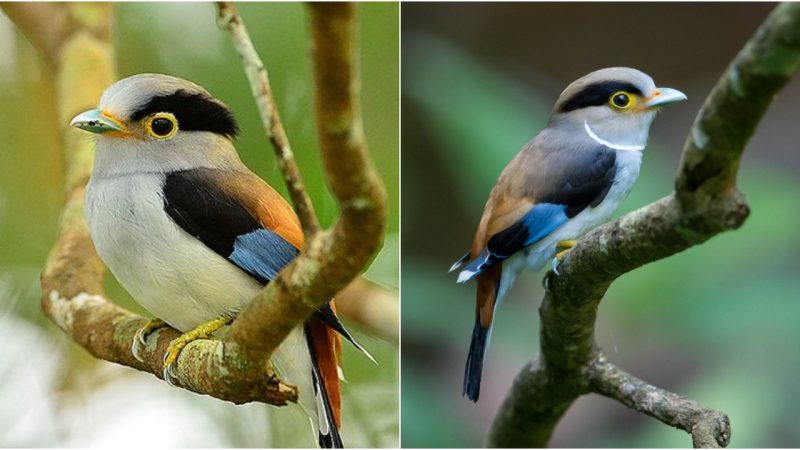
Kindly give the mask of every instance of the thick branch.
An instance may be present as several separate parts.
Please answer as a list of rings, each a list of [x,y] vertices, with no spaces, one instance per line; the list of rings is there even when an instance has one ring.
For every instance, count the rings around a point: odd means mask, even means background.
[[[653,386],[623,371],[606,360],[601,354],[589,367],[587,373],[593,392],[615,399],[635,410],[655,418],[668,425],[684,430],[692,435],[694,448],[713,448],[726,447],[729,443],[731,432],[727,415],[719,411],[706,408],[696,402]]]
[[[800,6],[792,3],[785,3],[777,6],[756,33],[734,59],[706,100],[685,143],[680,169],[676,182],[676,190],[687,207],[702,209],[708,198],[718,196],[735,187],[736,175],[743,150],[773,98],[797,71],[800,66]]]
[[[42,9],[33,4],[28,11],[24,5],[3,5],[19,19],[22,31],[37,36],[31,39],[54,69],[67,170],[67,201],[61,218],[59,235],[42,272],[42,305],[46,315],[77,342],[97,357],[152,373],[160,377],[163,372],[163,356],[169,341],[177,336],[176,330],[159,330],[143,351],[144,362],[135,361],[130,351],[134,333],[145,321],[107,300],[101,287],[105,268],[95,252],[82,214],[85,185],[90,173],[93,157],[92,144],[66,125],[75,114],[96,105],[101,93],[115,78],[110,36],[111,8],[102,4],[58,4]],[[230,338],[222,341],[200,340],[191,343],[182,351],[177,364],[177,383],[187,389],[237,403],[257,401],[280,405],[297,400],[298,390],[277,380],[266,359],[293,327],[300,323],[320,305],[354,278],[365,266],[380,244],[385,220],[385,203],[382,187],[367,158],[363,140],[355,139],[349,148],[328,146],[322,149],[324,159],[341,158],[342,164],[326,164],[331,179],[347,185],[346,177],[358,185],[350,190],[335,189],[334,194],[340,202],[342,216],[331,232],[318,233],[310,238],[309,249],[254,301],[255,306],[242,313],[231,329]],[[356,102],[355,59],[349,59],[350,68],[340,65],[318,68],[321,74],[333,70],[347,72],[346,84],[330,83],[325,89],[355,89],[349,107],[354,113],[349,122],[336,122],[360,137],[360,119]],[[349,32],[324,38],[354,55],[353,14],[348,16]],[[67,31],[37,34],[52,23]],[[338,109],[341,105],[320,102],[317,107]],[[251,349],[249,338],[256,339],[259,344]],[[362,196],[363,202],[354,202],[352,195]],[[273,314],[274,308],[292,313]],[[328,125],[321,122],[320,129],[327,133]]]
[[[487,446],[501,448],[518,447],[523,448],[545,447],[560,418],[578,396],[589,392],[588,381],[582,373],[561,377],[554,377],[549,374],[542,358],[538,356],[524,366],[515,379],[512,388],[500,408],[487,437]]]
[[[298,168],[295,162],[288,138],[283,127],[269,81],[267,70],[254,47],[246,28],[237,8],[233,2],[216,2],[218,9],[218,22],[220,26],[228,31],[241,60],[259,110],[263,125],[274,148],[279,165],[296,211],[300,219],[304,232],[307,237],[319,232],[320,226],[311,201],[307,194]]]
[[[521,372],[496,417],[487,443],[493,446],[545,446],[556,424],[573,400],[585,392],[582,388],[588,380],[588,369],[599,354],[594,341],[594,324],[599,303],[611,283],[621,275],[650,262],[667,257],[703,242],[721,232],[738,228],[748,216],[749,208],[734,184],[740,157],[748,140],[771,100],[800,65],[800,4],[782,4],[770,15],[751,40],[741,51],[712,92],[699,113],[685,146],[682,166],[676,185],[677,192],[592,231],[567,255],[559,266],[560,276],[548,273],[547,290],[540,310],[541,322],[540,359]]]
[[[95,105],[104,89],[116,79],[110,40],[111,7],[106,4],[90,4],[48,4],[45,8],[36,4],[3,5],[4,10],[13,9],[13,17],[22,20],[21,29],[40,50],[54,69],[58,95],[57,105],[64,138],[64,156],[67,168],[66,186],[67,198],[60,222],[58,238],[47,260],[41,277],[42,291],[42,306],[45,314],[78,343],[99,358],[150,372],[160,377],[163,372],[163,355],[170,340],[178,335],[174,330],[160,330],[157,344],[152,344],[145,350],[145,363],[136,362],[130,351],[134,333],[145,321],[105,299],[102,284],[105,268],[95,251],[83,217],[83,200],[93,158],[93,144],[65,125],[74,115]],[[223,351],[219,342],[198,341],[187,348],[181,355],[177,381],[188,389],[238,403],[255,400],[280,405],[297,399],[297,389],[279,382],[265,366],[241,357],[235,345],[227,344]],[[61,32],[44,32],[52,23],[65,30]]]
[[[363,134],[358,98],[359,88],[354,4],[311,4],[312,45],[317,97],[316,101],[317,124],[326,176],[332,192],[339,205],[340,216],[331,230],[322,231],[311,237],[304,252],[283,271],[246,309],[232,327],[229,338],[247,350],[268,356],[290,331],[356,277],[369,262],[382,243],[386,212],[385,192],[368,156]],[[280,321],[267,328],[261,323],[264,317],[281,317]]]

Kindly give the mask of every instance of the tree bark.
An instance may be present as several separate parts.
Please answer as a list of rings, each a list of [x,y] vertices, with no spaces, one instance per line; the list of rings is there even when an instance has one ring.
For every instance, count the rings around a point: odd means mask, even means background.
[[[518,374],[493,423],[486,444],[495,447],[546,447],[556,425],[575,399],[584,394],[596,393],[618,399],[625,405],[691,433],[695,447],[715,447],[728,445],[731,431],[726,415],[652,386],[623,372],[606,361],[594,340],[594,327],[598,306],[609,286],[616,278],[647,263],[667,257],[704,242],[719,233],[736,229],[745,221],[750,211],[744,197],[735,186],[736,175],[744,148],[772,99],[800,67],[800,4],[779,4],[735,58],[706,100],[687,138],[674,193],[587,234],[566,256],[559,266],[559,277],[550,271],[546,277],[546,292],[540,309],[541,325],[540,354]]]

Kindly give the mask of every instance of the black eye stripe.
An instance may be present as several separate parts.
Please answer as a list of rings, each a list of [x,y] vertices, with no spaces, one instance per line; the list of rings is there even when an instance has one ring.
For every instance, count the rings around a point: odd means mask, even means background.
[[[207,131],[231,137],[235,136],[238,132],[238,126],[231,112],[227,107],[203,94],[197,93],[190,93],[180,90],[172,94],[152,98],[148,103],[131,115],[131,119],[136,121],[158,112],[168,112],[173,114],[180,125],[180,129],[186,131]]]
[[[559,108],[559,112],[563,113],[587,107],[605,105],[613,93],[624,91],[632,94],[643,95],[641,90],[631,83],[611,81],[596,83],[587,86],[577,93],[563,102]]]

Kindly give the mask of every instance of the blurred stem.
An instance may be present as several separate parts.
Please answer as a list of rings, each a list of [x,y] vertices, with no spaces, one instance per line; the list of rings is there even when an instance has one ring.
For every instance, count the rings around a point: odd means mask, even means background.
[[[218,24],[229,32],[232,41],[240,57],[262,120],[263,126],[274,148],[280,169],[307,239],[321,229],[311,201],[305,189],[299,169],[296,164],[290,144],[282,123],[269,81],[267,69],[256,51],[236,6],[233,2],[216,2],[218,10]]]
[[[399,345],[399,299],[398,292],[381,286],[363,278],[357,278],[336,296],[337,313],[353,321],[363,328],[369,334],[395,345]]]
[[[800,67],[800,3],[787,3],[778,6],[736,57],[706,100],[687,138],[675,193],[590,232],[566,256],[559,266],[560,276],[548,272],[546,293],[540,308],[541,324],[540,355],[520,372],[494,420],[487,442],[492,447],[540,447],[546,445],[560,419],[578,396],[591,392],[613,397],[632,408],[692,433],[694,446],[727,446],[731,432],[726,415],[648,385],[621,371],[605,360],[594,340],[594,328],[598,306],[610,284],[620,276],[645,264],[664,258],[704,242],[719,233],[736,229],[747,219],[750,209],[735,184],[740,158],[749,139],[772,99]],[[648,395],[655,395],[660,402],[650,405]]]

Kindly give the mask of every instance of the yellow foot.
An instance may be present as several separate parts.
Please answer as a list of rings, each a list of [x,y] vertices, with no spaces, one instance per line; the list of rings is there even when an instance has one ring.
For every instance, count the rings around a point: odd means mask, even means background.
[[[556,248],[557,252],[552,262],[552,269],[555,274],[559,276],[558,267],[559,263],[563,260],[564,256],[577,244],[577,240],[564,240],[566,241],[561,241],[556,244]]]
[[[184,347],[195,340],[208,338],[221,328],[226,325],[230,324],[233,320],[232,318],[222,317],[203,324],[171,341],[164,357],[164,361],[163,378],[169,385],[174,386],[173,380],[176,379],[174,371],[177,360]]]
[[[561,241],[556,244],[556,249],[561,249],[568,250],[575,246],[576,245],[578,241],[576,240],[564,240],[566,241]],[[563,253],[563,250],[562,252],[559,253]]]
[[[145,325],[136,332],[131,349],[132,354],[138,361],[143,362],[142,351],[146,344],[147,337],[154,331],[160,328],[169,327],[167,323],[160,319],[153,319],[148,321]]]

